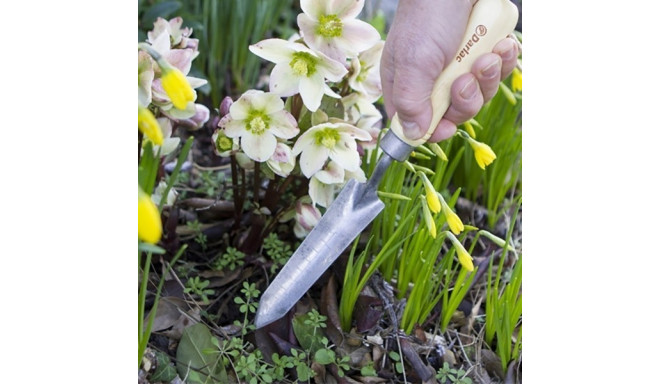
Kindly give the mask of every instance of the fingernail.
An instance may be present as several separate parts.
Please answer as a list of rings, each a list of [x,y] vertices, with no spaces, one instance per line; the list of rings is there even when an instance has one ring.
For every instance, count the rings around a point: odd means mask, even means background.
[[[410,121],[403,121],[402,120],[401,125],[402,126],[404,135],[409,139],[417,139],[421,136],[420,133],[420,129],[418,125],[414,122]]]
[[[495,60],[480,72],[483,78],[488,79],[494,78],[496,76],[500,73],[501,69],[500,62],[499,58]]]
[[[516,54],[516,50],[515,47],[516,43],[512,41],[509,44],[509,48],[504,51],[496,52],[500,55],[503,60],[509,60],[513,59]]]
[[[478,89],[477,83],[475,78],[473,77],[462,89],[460,92],[460,96],[465,99],[470,99],[475,96]]]

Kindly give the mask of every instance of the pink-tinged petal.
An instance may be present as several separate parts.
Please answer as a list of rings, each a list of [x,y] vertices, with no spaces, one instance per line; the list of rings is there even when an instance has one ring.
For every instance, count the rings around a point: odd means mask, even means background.
[[[297,125],[296,119],[288,112],[284,110],[279,111],[269,115],[270,118],[269,129],[270,132],[277,137],[284,139],[289,139],[295,137],[300,131]]]
[[[292,60],[292,55],[295,51],[292,47],[291,43],[285,40],[273,38],[274,39],[269,39],[263,40],[253,45],[249,45],[249,50],[256,55],[266,60],[276,63],[286,62],[287,63]]]
[[[151,70],[145,70],[147,71],[140,72],[138,76],[138,104],[146,108],[151,103],[152,97],[152,84],[154,77],[154,72]]]
[[[270,91],[280,96],[286,97],[291,96],[299,92],[299,86],[300,78],[296,75],[294,73],[288,63],[276,64],[271,72],[269,85]]]
[[[330,206],[334,199],[335,190],[335,186],[333,185],[324,184],[315,177],[312,177],[310,180],[308,190],[309,195],[311,198],[313,203],[326,208]]]
[[[248,118],[250,111],[252,107],[251,101],[249,96],[247,97],[241,96],[238,100],[231,105],[230,110],[230,114],[232,118],[239,120],[244,120]]]
[[[272,156],[271,159],[276,162],[283,163],[287,163],[296,158],[292,155],[291,148],[286,145],[286,144],[278,142],[275,151]]]
[[[333,148],[329,155],[330,158],[344,168],[349,171],[356,171],[360,165],[360,161],[359,154],[355,148],[351,148],[350,142],[355,143],[355,142],[351,140],[348,142],[341,142]]]
[[[355,18],[362,10],[364,6],[364,0],[332,0],[332,13],[337,15],[342,20]]]
[[[198,78],[190,76],[186,76],[186,79],[192,88],[195,89],[204,85],[208,83],[209,82],[205,79]]]
[[[320,146],[321,147],[308,148],[303,151],[300,159],[300,163],[301,169],[303,173],[307,178],[311,178],[314,174],[322,168],[324,164],[328,157],[330,151],[326,147]]]
[[[303,100],[303,102],[309,111],[314,112],[319,108],[324,91],[324,82],[323,78],[320,74],[316,73],[309,77],[300,77],[300,94]]]
[[[287,177],[295,166],[295,157],[292,155],[291,150],[288,146],[282,143],[278,142],[274,153],[268,161],[267,163],[273,172],[283,177]]]
[[[219,126],[224,129],[225,135],[231,138],[240,137],[246,134],[245,124],[245,120],[238,120],[232,119],[228,114],[220,121]],[[223,122],[226,118],[228,120]]]
[[[263,93],[257,97],[252,97],[252,104],[255,109],[262,111],[267,114],[271,114],[284,109],[284,103],[281,98],[277,94],[271,93]]]
[[[340,136],[345,137],[346,140],[357,139],[363,141],[367,141],[371,140],[371,135],[366,131],[358,128],[350,124],[338,123],[336,129],[340,132]]]
[[[307,148],[314,146],[314,133],[320,129],[316,127],[313,127],[303,133],[298,139],[294,145],[292,152],[295,157]]]
[[[168,42],[169,40],[169,33],[171,29],[170,25],[164,18],[158,17],[154,23],[154,27],[153,30],[147,33],[149,43],[153,45],[157,38],[164,32],[168,32]]]
[[[157,35],[156,37],[151,43],[153,48],[161,55],[165,56],[169,53],[170,49],[170,35],[168,31],[164,31]]]
[[[325,5],[324,7],[325,0],[300,0],[300,5],[303,12],[307,15],[313,18],[317,19],[324,14],[325,10]]]
[[[186,107],[182,110],[173,107],[171,103],[166,107],[160,107],[163,114],[170,118],[177,120],[181,120],[188,119],[194,116],[196,112],[195,105],[194,101],[191,101],[186,104]]]
[[[338,184],[344,182],[345,173],[344,168],[335,162],[334,161],[330,161],[327,166],[323,169],[319,171],[314,174],[314,178],[325,184]]]
[[[323,37],[317,34],[317,29],[319,24],[317,19],[310,18],[307,14],[302,13],[297,16],[297,23],[299,27],[301,35],[308,46],[314,49],[319,50],[323,49]]]
[[[354,56],[363,51],[367,50],[379,41],[380,41],[380,36],[377,30],[369,24],[360,20],[348,20],[344,22],[342,34],[340,37],[335,38],[335,44],[342,50],[351,53],[350,56]]]
[[[185,75],[189,73],[194,54],[193,50],[187,49],[173,49],[168,53],[163,56],[168,63],[177,68]]]
[[[248,132],[241,137],[241,146],[246,155],[252,159],[259,162],[265,162],[272,156],[276,149],[277,142],[274,136],[268,132],[258,135],[254,135]]]
[[[342,62],[337,61],[329,57],[321,52],[317,52],[317,55],[322,59],[317,65],[320,71],[325,78],[333,82],[337,82],[341,80],[348,72],[348,71]]]

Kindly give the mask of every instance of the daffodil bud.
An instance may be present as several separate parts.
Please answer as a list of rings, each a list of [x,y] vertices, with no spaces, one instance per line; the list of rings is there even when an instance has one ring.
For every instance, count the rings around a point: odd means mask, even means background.
[[[447,221],[447,223],[451,231],[456,235],[460,234],[465,228],[461,220],[457,214],[451,210],[441,194],[437,192],[437,197],[438,197]]]
[[[428,144],[430,149],[432,150],[434,154],[444,161],[448,161],[448,159],[446,155],[440,146],[436,143],[431,143],[429,144]]]
[[[431,213],[428,203],[428,199],[423,196],[419,196],[423,198],[422,199],[423,217],[427,228],[432,238],[436,238],[437,233],[436,232],[436,226]]]
[[[472,125],[469,121],[468,121],[464,123],[464,126],[469,135],[473,138],[476,138],[476,134]]]
[[[522,73],[516,66],[513,70],[511,80],[511,90],[514,92],[522,91]]]
[[[431,211],[431,212],[436,213],[441,210],[441,205],[436,191],[430,181],[424,173],[417,173],[421,176],[423,183],[426,195],[426,200]]]
[[[161,68],[162,72],[161,80],[163,89],[167,94],[175,108],[181,110],[185,110],[189,102],[195,101],[195,93],[182,72],[177,68],[171,65],[164,60],[159,60],[158,63]]]
[[[138,191],[138,239],[155,245],[160,240],[162,233],[162,227],[160,215],[158,209],[148,194],[146,194],[139,186]]]
[[[159,145],[163,145],[163,135],[160,127],[156,119],[150,110],[139,105],[138,108],[138,129],[151,140],[154,144]]]
[[[509,87],[504,84],[505,83],[500,82],[499,84],[499,88],[503,93],[503,94],[509,102],[513,105],[517,104],[517,100],[514,94]]]
[[[474,270],[474,267],[471,256],[463,246],[459,240],[450,232],[446,232],[447,236],[451,241],[456,250],[459,262],[462,266],[470,272]]]

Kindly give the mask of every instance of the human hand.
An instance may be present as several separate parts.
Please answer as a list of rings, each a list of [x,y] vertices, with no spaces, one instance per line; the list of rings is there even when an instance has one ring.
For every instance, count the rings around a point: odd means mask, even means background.
[[[382,55],[380,71],[384,98],[387,114],[391,119],[397,112],[406,138],[419,139],[426,133],[431,122],[433,112],[430,99],[435,81],[442,71],[453,59],[461,42],[472,7],[477,0],[400,0],[393,23],[388,35]],[[484,54],[476,60],[470,72],[459,76],[451,86],[451,104],[428,141],[435,142],[450,138],[456,131],[456,125],[466,121],[476,115],[485,102],[489,101],[497,92],[500,81],[511,73],[517,62],[519,44],[510,38],[505,38],[496,44],[491,53]]]

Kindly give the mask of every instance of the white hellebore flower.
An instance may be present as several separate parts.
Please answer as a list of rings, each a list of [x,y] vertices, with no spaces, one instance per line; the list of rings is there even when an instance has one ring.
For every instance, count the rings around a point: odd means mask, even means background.
[[[287,177],[294,168],[295,166],[295,156],[293,156],[291,148],[284,143],[278,142],[274,153],[271,158],[267,162],[267,164],[272,171],[276,174],[282,177]]]
[[[323,94],[336,98],[340,97],[325,83],[325,79],[334,82],[340,81],[348,71],[342,64],[332,60],[323,54],[312,50],[301,44],[280,39],[267,39],[249,47],[250,51],[262,58],[276,64],[270,75],[270,91],[280,96],[287,97],[299,93],[307,109],[313,112],[319,108]]]
[[[349,84],[351,88],[366,96],[370,102],[374,102],[380,98],[382,94],[380,71],[380,63],[384,42],[379,40],[374,46],[363,52],[356,58],[351,60],[352,73],[349,79]]]
[[[359,182],[366,182],[366,177],[363,170],[359,167],[356,172],[346,171],[334,161],[330,161],[323,169],[315,173],[310,180],[309,187],[309,194],[314,204],[327,208],[334,200],[336,192],[350,179],[355,179]]]
[[[328,157],[346,170],[354,172],[358,170],[360,166],[360,159],[355,140],[370,141],[372,136],[369,133],[349,124],[338,122],[336,123],[328,122],[314,126],[302,134],[296,142],[293,148],[294,157],[301,153],[300,164],[303,173],[307,178],[311,178],[316,172],[322,169]]]
[[[299,238],[304,238],[318,223],[321,218],[321,213],[314,205],[297,201],[295,209],[295,217],[294,234]]]
[[[347,56],[353,57],[373,46],[380,38],[378,31],[371,25],[355,18],[361,12],[364,6],[364,0],[301,0],[300,4],[304,13],[298,15],[297,22],[304,40],[309,47],[322,52],[329,57],[342,63],[346,62]]]
[[[248,90],[239,99],[231,105],[229,113],[222,118],[217,126],[224,129],[225,135],[230,138],[240,137],[242,149],[250,159],[260,162],[265,162],[274,154],[277,144],[277,137],[283,139],[291,139],[299,133],[296,120],[290,113],[284,110],[284,103],[278,95],[256,90]]]

